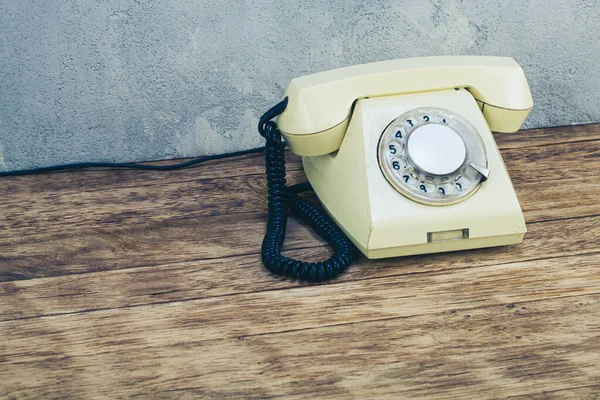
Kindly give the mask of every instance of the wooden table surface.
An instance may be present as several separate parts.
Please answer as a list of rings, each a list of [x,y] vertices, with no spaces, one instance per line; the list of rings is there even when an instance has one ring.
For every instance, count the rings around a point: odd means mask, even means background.
[[[451,253],[369,261],[363,257],[337,280],[311,286],[271,276],[261,265],[259,252],[266,221],[265,180],[262,154],[211,162],[195,168],[170,172],[119,170],[85,170],[0,179],[0,396],[4,398],[180,398],[345,397],[476,398],[502,397],[541,398],[598,398],[600,391],[600,125],[584,125],[495,135],[525,214],[528,231],[522,245]],[[287,255],[313,260],[328,256],[329,250],[310,230],[293,220],[288,224]],[[288,155],[289,183],[306,180],[297,156]]]

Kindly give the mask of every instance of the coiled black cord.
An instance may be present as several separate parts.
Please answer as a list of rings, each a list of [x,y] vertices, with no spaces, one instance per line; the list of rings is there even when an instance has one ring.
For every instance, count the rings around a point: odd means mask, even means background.
[[[353,245],[350,241],[330,218],[310,203],[299,197],[296,193],[310,189],[310,185],[306,184],[297,185],[290,187],[286,186],[285,145],[277,125],[272,119],[283,112],[286,108],[288,99],[286,98],[266,112],[260,119],[258,129],[261,135],[266,138],[265,159],[266,175],[268,191],[268,214],[267,229],[262,245],[261,253],[264,266],[272,273],[304,281],[318,282],[334,278],[345,270],[352,262]],[[334,249],[334,255],[325,261],[317,262],[304,262],[281,256],[282,247],[284,242],[289,211],[308,225]]]

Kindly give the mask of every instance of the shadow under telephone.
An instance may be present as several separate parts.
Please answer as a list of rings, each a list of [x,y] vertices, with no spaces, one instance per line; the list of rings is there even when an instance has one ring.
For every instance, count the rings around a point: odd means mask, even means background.
[[[282,101],[261,118],[258,130],[267,138],[266,158],[269,206],[267,229],[262,249],[263,264],[272,272],[301,280],[320,281],[334,277],[351,265],[354,246],[370,259],[515,244],[520,243],[526,231],[524,219],[513,187],[491,132],[513,132],[519,129],[534,104],[522,68],[511,57],[451,56],[394,60],[355,66],[309,75],[292,80]],[[330,259],[315,263],[294,260],[280,255],[289,211],[313,227],[333,248],[334,254]],[[302,156],[304,169],[311,185],[328,214],[324,214],[297,195],[298,188],[285,186],[285,144],[295,153]]]

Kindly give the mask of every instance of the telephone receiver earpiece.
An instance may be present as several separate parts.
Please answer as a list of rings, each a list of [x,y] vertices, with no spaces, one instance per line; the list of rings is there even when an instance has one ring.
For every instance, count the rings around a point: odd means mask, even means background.
[[[339,149],[350,120],[353,105],[358,99],[458,88],[464,88],[473,96],[482,111],[490,130],[498,132],[514,132],[519,129],[533,106],[533,100],[523,71],[513,58],[504,57],[464,56],[441,56],[384,61],[348,67],[309,75],[292,80],[285,95],[288,99],[287,109],[277,118],[278,127],[293,152],[302,156],[316,156],[330,153]]]

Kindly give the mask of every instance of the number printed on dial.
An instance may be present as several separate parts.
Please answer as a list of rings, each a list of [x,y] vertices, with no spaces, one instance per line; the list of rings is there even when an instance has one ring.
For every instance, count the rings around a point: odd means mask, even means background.
[[[487,160],[485,146],[479,134],[470,123],[459,115],[448,110],[436,108],[416,108],[393,120],[381,135],[378,148],[379,165],[385,178],[398,192],[415,201],[432,205],[443,205],[452,204],[466,199],[477,190],[483,180],[488,178],[481,173],[487,170]]]

